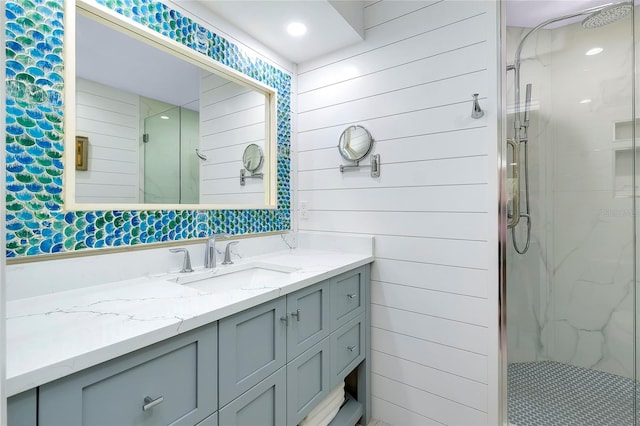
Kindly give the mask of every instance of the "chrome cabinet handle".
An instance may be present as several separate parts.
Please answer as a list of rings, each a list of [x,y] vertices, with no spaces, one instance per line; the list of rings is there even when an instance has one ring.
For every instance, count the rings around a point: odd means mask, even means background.
[[[357,293],[352,293],[354,294],[347,294],[347,296],[349,299],[353,299],[357,297]]]
[[[289,315],[296,317],[298,323],[301,319],[301,310],[299,309],[297,309],[296,312],[289,313],[291,314]]]
[[[288,317],[288,313],[287,315],[281,317],[280,320],[285,323],[286,326],[288,326],[288,321],[289,321]]]
[[[357,345],[353,345],[355,346],[347,346],[347,349],[351,352],[352,352],[356,349],[354,348],[357,348]]]
[[[161,404],[164,400],[163,396],[157,397],[159,398],[153,399],[147,395],[144,399],[145,406],[144,404],[142,408],[144,410],[142,411],[147,411],[160,404]]]

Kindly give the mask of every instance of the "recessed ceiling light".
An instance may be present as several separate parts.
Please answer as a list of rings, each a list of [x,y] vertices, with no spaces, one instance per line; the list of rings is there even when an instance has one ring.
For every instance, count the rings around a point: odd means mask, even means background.
[[[162,119],[167,120],[170,118],[168,116],[164,115],[163,115],[159,117]]]
[[[596,55],[602,52],[603,50],[603,48],[599,47],[595,47],[589,50],[584,54],[588,56]]]
[[[296,37],[301,36],[305,34],[307,30],[307,26],[302,23],[298,22],[291,22],[287,27],[287,32],[292,36]]]
[[[592,102],[592,100],[587,98],[588,99],[584,99],[579,102],[581,104],[586,104]]]

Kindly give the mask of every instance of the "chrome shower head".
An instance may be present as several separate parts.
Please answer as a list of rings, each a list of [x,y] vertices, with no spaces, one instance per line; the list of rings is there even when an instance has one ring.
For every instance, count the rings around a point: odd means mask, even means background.
[[[583,28],[588,29],[598,28],[609,24],[619,20],[629,14],[632,10],[633,4],[629,2],[624,2],[607,6],[602,9],[591,14],[582,21]]]

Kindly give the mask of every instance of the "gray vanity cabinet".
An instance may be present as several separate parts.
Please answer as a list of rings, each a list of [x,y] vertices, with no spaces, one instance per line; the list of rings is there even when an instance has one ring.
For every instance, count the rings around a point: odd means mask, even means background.
[[[366,350],[364,325],[365,321],[366,267],[362,267],[297,291],[275,300],[219,321],[220,426],[251,425],[282,425],[295,426],[328,395],[331,390],[362,362]],[[278,361],[278,347],[286,350],[286,360]],[[286,332],[286,341],[278,336],[278,331]],[[280,383],[277,378],[278,373],[283,375],[285,383]],[[275,370],[286,363],[286,367],[273,374]],[[282,404],[273,406],[278,400]]]
[[[331,325],[330,321],[329,296],[329,281],[325,281],[289,294],[286,298],[288,319],[287,336],[287,361],[292,360],[329,335]]]
[[[237,397],[286,364],[286,342],[287,324],[285,311],[286,303],[284,297],[274,300],[223,319],[219,321],[219,345],[220,349],[219,358],[219,406],[223,407]]]
[[[353,426],[361,417],[367,422],[370,417],[370,375],[367,357],[369,341],[368,323],[370,315],[368,294],[369,266],[364,266],[237,313],[210,324],[118,358],[11,397],[8,401],[9,426],[179,426],[295,426],[340,383],[348,376],[346,389],[351,395],[331,424],[335,426]]]
[[[295,426],[319,403],[330,393],[330,338],[327,337],[291,362],[287,363],[287,425]]]
[[[92,368],[41,386],[39,391],[38,426],[73,426],[77,425],[106,426],[128,426],[195,425],[214,413],[217,408],[217,325],[212,324],[140,350]]]
[[[285,425],[286,421],[286,369],[283,367],[239,397],[224,407],[219,410],[219,420],[221,426],[280,426]]]

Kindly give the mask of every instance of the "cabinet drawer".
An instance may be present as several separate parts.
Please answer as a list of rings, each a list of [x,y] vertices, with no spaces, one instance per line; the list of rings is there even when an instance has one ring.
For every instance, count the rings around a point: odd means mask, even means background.
[[[82,425],[86,426],[171,425],[193,425],[215,412],[217,408],[216,398],[217,329],[214,324],[201,329],[196,330],[45,385],[40,387],[39,400],[39,426],[69,426]]]
[[[287,312],[289,323],[287,329],[287,360],[292,360],[328,336],[330,331],[329,282],[325,281],[287,295]]]
[[[223,426],[281,426],[285,424],[286,410],[286,392],[285,388],[286,384],[286,368],[284,367],[279,370],[239,397],[224,407],[219,412],[219,424]]]
[[[219,376],[220,384],[219,389],[220,407],[224,406],[256,384],[273,373],[286,363],[286,330],[287,326],[285,309],[286,305],[285,298],[280,298],[228,317],[219,321]]]
[[[343,325],[356,316],[364,311],[364,301],[365,291],[364,286],[366,281],[365,276],[366,267],[362,267],[347,272],[336,277],[331,280],[332,327],[332,330],[335,330]]]
[[[295,426],[319,403],[330,393],[330,338],[326,338],[292,361],[287,364],[287,425]]]
[[[331,348],[332,352],[331,365],[331,386],[333,387],[343,380],[364,358],[365,350],[365,344],[364,315],[360,315],[349,322],[335,332],[331,334]]]

